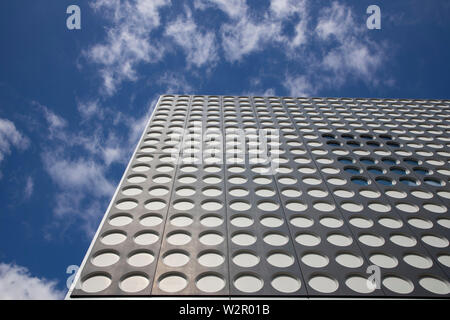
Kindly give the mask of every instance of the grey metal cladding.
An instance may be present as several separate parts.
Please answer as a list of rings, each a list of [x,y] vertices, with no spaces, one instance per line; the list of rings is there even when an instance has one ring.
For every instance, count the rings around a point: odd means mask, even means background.
[[[207,96],[163,95],[160,99],[108,211],[82,267],[80,277],[70,297],[105,297],[198,296],[397,297],[450,297],[450,214],[450,100]],[[369,287],[367,281],[374,271],[380,270],[380,288]],[[266,145],[260,148],[263,137]]]

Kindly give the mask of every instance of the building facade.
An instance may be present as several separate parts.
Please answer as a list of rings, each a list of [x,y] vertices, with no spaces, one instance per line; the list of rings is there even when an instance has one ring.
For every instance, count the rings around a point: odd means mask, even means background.
[[[110,297],[200,296],[235,297],[243,296],[334,297],[450,297],[450,186],[450,100],[206,96],[165,95],[160,98],[139,142],[67,297],[72,298]]]

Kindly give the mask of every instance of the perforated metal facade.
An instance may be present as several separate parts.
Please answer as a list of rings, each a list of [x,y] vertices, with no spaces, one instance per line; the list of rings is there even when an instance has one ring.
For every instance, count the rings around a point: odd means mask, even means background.
[[[68,297],[140,296],[288,296],[311,297],[321,296],[426,297],[450,297],[450,256],[449,243],[450,213],[450,100],[434,100],[204,96],[184,96],[166,95],[161,97],[140,141],[83,264],[77,284]],[[367,279],[373,275],[376,283],[379,270],[380,288],[367,285]]]

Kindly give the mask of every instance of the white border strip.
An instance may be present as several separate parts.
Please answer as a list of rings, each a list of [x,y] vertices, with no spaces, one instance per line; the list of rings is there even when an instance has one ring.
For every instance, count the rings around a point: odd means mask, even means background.
[[[160,95],[153,111],[143,130],[141,137],[138,142],[131,158],[124,172],[115,192],[104,215],[100,224],[88,249],[86,254],[70,288],[65,297],[65,300],[71,300],[70,296],[75,288],[75,287],[78,282],[85,265],[89,257],[93,247],[95,243],[104,224],[110,210],[124,180],[133,160],[144,137],[147,129],[155,113],[161,99],[163,95]]]

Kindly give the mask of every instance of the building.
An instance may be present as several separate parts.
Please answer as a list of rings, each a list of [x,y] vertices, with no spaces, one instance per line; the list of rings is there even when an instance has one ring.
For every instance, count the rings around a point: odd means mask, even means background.
[[[440,100],[203,96],[165,95],[161,96],[84,260],[76,282],[68,294],[67,298],[121,296],[145,297],[158,296],[288,296],[311,297],[450,297],[450,212],[450,100]]]

